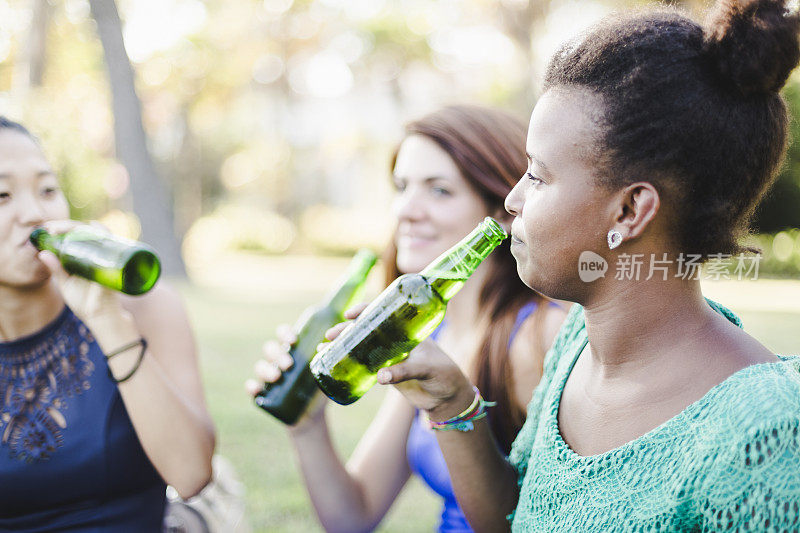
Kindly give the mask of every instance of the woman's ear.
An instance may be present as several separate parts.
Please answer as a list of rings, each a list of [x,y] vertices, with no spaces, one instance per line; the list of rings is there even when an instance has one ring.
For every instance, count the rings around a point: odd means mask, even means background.
[[[624,188],[618,196],[618,202],[615,208],[614,225],[612,229],[620,232],[624,241],[634,239],[642,235],[657,213],[660,207],[660,197],[657,189],[649,182],[636,182]]]

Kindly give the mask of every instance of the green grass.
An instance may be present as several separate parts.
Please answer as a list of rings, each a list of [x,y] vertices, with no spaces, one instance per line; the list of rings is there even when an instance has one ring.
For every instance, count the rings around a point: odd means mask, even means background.
[[[270,263],[269,274],[255,279],[259,270],[254,268],[247,277],[228,272],[229,283],[219,283],[216,288],[182,285],[182,289],[200,346],[201,362],[209,406],[218,430],[218,451],[232,462],[247,490],[248,517],[254,531],[287,532],[321,531],[297,470],[292,449],[282,425],[254,406],[243,388],[243,381],[252,376],[252,366],[259,356],[263,341],[272,337],[277,324],[294,320],[305,307],[322,297],[325,284],[318,279],[309,282],[308,269],[297,269],[295,263],[286,263],[292,268],[279,268]],[[753,307],[752,300],[740,297],[745,292],[753,293],[753,285],[719,284],[710,288],[711,296],[739,313],[748,331],[776,353],[800,354],[800,336],[796,333],[800,320],[800,309],[775,304],[780,311],[770,311],[768,306]],[[441,502],[416,479],[412,479],[380,528],[381,532],[433,531],[438,521]],[[350,407],[331,406],[329,413],[333,436],[342,457],[349,456],[380,404],[382,392],[378,387]],[[347,261],[339,260],[320,265],[319,278],[330,279],[343,270]],[[780,294],[800,290],[800,283],[788,281],[770,288]],[[240,286],[245,279],[250,285],[245,288]],[[378,288],[376,277],[372,289]]]
[[[244,380],[252,376],[252,366],[260,354],[261,343],[272,336],[277,324],[291,320],[322,295],[300,290],[295,297],[261,299],[247,295],[185,287],[183,291],[200,346],[201,362],[209,408],[217,426],[218,436],[218,451],[232,462],[247,490],[248,517],[254,531],[286,532],[321,531],[309,502],[294,460],[294,454],[282,425],[254,405],[242,387]],[[438,520],[440,502],[418,479],[412,479],[381,526],[380,531],[433,531]],[[333,435],[343,458],[349,456],[377,409],[383,393],[376,388],[351,407],[330,406],[329,413]]]

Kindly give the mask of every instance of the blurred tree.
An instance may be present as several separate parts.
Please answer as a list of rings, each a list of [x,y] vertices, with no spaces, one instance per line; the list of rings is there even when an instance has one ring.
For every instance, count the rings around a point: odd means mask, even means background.
[[[116,153],[130,175],[134,209],[140,221],[142,229],[142,238],[159,252],[166,275],[185,275],[185,269],[180,253],[180,244],[175,232],[170,196],[164,184],[157,174],[155,166],[147,147],[147,139],[142,122],[141,104],[135,88],[133,70],[123,40],[122,27],[115,0],[89,0],[92,15],[97,24],[97,29],[102,45],[111,89]]]
[[[550,10],[553,0],[529,0],[513,2],[499,2],[500,24],[516,44],[523,56],[525,65],[533,65],[534,61],[532,46],[532,37],[536,30],[543,22]],[[528,110],[534,106],[537,96],[533,76],[529,75],[523,78],[524,82],[518,90],[512,103],[515,108]]]
[[[26,44],[22,49],[15,64],[14,85],[14,90],[17,95],[24,98],[25,94],[31,88],[41,86],[45,67],[47,33],[49,18],[49,8],[47,0],[30,0],[31,21]]]

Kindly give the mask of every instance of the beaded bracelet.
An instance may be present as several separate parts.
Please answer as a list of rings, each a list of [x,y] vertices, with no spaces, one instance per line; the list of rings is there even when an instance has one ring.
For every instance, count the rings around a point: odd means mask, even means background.
[[[483,399],[477,387],[473,386],[475,394],[475,398],[468,408],[458,415],[442,422],[435,422],[427,418],[430,429],[443,431],[447,430],[472,431],[474,427],[473,421],[483,418],[487,415],[486,408],[495,406],[497,402],[488,402]]]
[[[108,368],[108,372],[111,379],[117,383],[122,383],[128,380],[136,373],[142,362],[148,344],[145,338],[141,337],[139,339],[121,347],[113,352],[106,355],[106,359],[108,360],[129,350],[137,346],[142,346],[136,362],[130,372],[120,379],[115,378],[112,373],[110,367]]]

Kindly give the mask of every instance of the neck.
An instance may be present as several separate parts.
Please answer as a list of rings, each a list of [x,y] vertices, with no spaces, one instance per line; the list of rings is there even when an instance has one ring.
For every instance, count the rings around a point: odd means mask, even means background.
[[[64,301],[52,280],[42,285],[29,289],[23,289],[0,286],[0,341],[9,341],[35,333],[54,320],[63,311]]]
[[[688,344],[710,329],[716,317],[714,312],[704,300],[698,281],[677,279],[665,280],[655,278],[649,281],[634,281],[614,283],[612,289],[584,304],[587,333],[591,347],[591,361],[598,365],[605,378],[631,369],[646,366],[658,360],[659,356]]]

